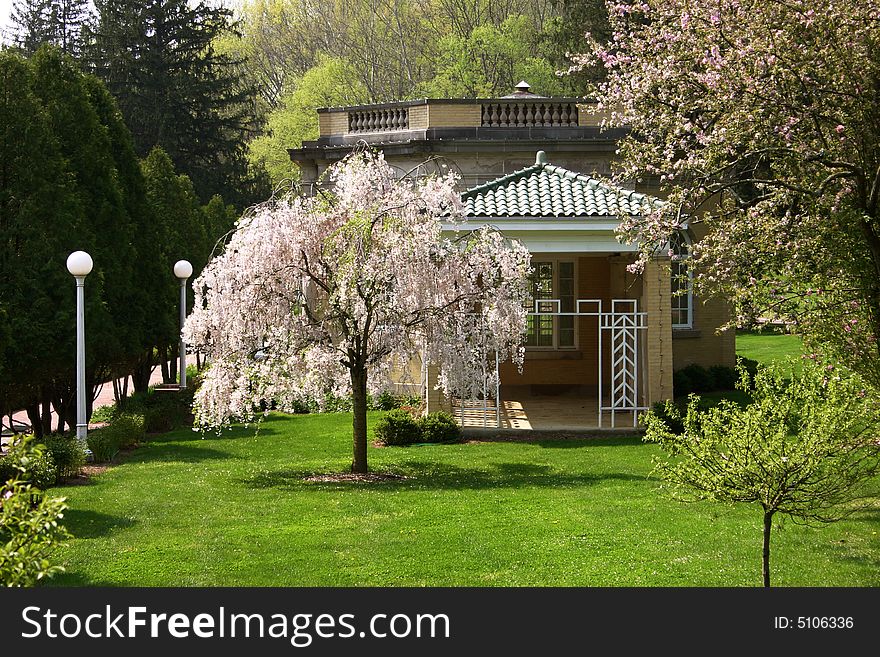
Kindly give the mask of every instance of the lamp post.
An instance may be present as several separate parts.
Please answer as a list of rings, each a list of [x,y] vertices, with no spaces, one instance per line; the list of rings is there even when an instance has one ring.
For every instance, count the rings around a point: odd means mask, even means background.
[[[68,271],[76,278],[76,321],[77,343],[76,389],[77,411],[76,438],[81,444],[85,445],[87,436],[85,374],[85,349],[84,326],[84,285],[85,277],[92,271],[93,263],[91,256],[83,251],[75,251],[69,255],[66,263]]]
[[[193,272],[193,268],[190,262],[186,260],[180,260],[174,264],[173,270],[175,275],[180,281],[180,326],[181,330],[180,339],[179,365],[180,379],[180,389],[186,389],[186,346],[183,337],[183,329],[185,321],[186,311],[186,282]]]

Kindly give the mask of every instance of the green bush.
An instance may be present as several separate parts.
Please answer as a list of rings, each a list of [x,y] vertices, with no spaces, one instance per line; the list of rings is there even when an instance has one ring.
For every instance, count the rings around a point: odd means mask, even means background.
[[[64,498],[50,498],[36,488],[31,473],[34,463],[44,463],[50,459],[41,445],[33,445],[31,436],[16,442],[3,457],[7,462],[14,464],[15,474],[0,484],[0,586],[9,587],[32,586],[40,580],[64,569],[59,566],[52,565],[48,559],[50,553],[70,536],[60,523],[66,506]]]
[[[102,463],[111,462],[119,452],[120,448],[117,437],[112,431],[106,431],[110,427],[106,427],[90,431],[87,436],[87,443],[95,462]]]
[[[420,425],[410,413],[401,409],[395,409],[390,411],[377,422],[374,429],[375,438],[382,445],[407,445],[420,442],[421,438],[421,432]]]
[[[86,456],[83,446],[75,437],[61,434],[52,434],[45,437],[43,441],[55,465],[58,478],[66,479],[77,476],[86,460]]]
[[[680,409],[672,401],[658,401],[652,407],[651,412],[662,421],[670,432],[677,435],[684,433],[684,423]]]
[[[421,441],[431,443],[441,443],[458,442],[461,438],[461,429],[450,414],[439,410],[438,412],[430,413],[423,417],[418,421],[418,425],[421,431]]]
[[[398,407],[398,400],[395,395],[394,395],[388,391],[384,391],[372,398],[369,405],[372,410],[379,410],[388,411]]]
[[[10,447],[8,451],[0,457],[0,483],[4,483],[12,479],[21,479],[36,488],[43,490],[55,484],[57,477],[57,470],[51,455],[45,450],[44,446],[33,444],[33,436],[21,436]]]
[[[693,383],[687,373],[683,370],[678,370],[673,372],[673,394],[676,398],[686,396],[694,391]]]
[[[692,392],[708,392],[715,389],[714,381],[708,370],[702,366],[697,364],[691,364],[680,371],[687,376],[691,382]]]
[[[114,434],[120,449],[130,449],[136,447],[145,437],[145,416],[141,413],[131,413],[127,412],[119,415],[115,418],[109,426],[104,428],[104,430]]]
[[[713,379],[715,387],[715,390],[724,391],[734,390],[739,379],[739,374],[734,368],[718,365],[716,365],[709,368],[709,372]]]
[[[693,364],[673,372],[673,389],[675,398],[684,397],[692,393],[701,393],[734,390],[739,379],[739,373],[734,368],[718,365],[713,366],[707,369],[697,364]],[[757,368],[757,364],[754,360],[750,362]]]

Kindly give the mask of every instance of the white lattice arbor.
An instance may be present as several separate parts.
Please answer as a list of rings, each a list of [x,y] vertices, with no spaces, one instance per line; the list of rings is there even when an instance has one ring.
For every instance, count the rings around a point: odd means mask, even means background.
[[[637,299],[612,299],[609,307],[602,299],[577,299],[574,312],[562,312],[560,299],[543,298],[534,300],[534,306],[530,316],[540,316],[593,318],[597,323],[597,415],[596,428],[602,428],[609,419],[611,428],[618,428],[619,415],[628,415],[633,427],[638,426],[638,414],[648,408],[645,402],[647,395],[644,372],[645,356],[645,338],[647,330],[647,313],[639,311]],[[454,406],[462,425],[475,426],[502,428],[499,365],[497,354],[484,350],[481,361],[485,364],[482,387],[477,386],[478,392],[469,398],[459,397],[454,400]]]

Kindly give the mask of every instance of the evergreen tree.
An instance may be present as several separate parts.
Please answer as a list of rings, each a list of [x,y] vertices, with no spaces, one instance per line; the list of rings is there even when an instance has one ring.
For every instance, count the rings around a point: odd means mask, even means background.
[[[69,168],[69,181],[86,213],[75,226],[79,247],[91,252],[95,266],[86,286],[86,311],[89,317],[89,337],[86,354],[87,383],[92,387],[99,386],[120,370],[135,342],[134,329],[131,323],[131,290],[137,286],[131,264],[135,256],[131,243],[132,222],[126,207],[124,192],[120,183],[111,131],[103,123],[89,93],[91,84],[71,59],[57,50],[43,47],[29,60],[35,72],[35,91],[48,111],[53,132]],[[72,373],[69,366],[55,382],[55,403],[60,417],[72,424],[74,410]]]
[[[159,308],[152,321],[155,331],[155,342],[163,369],[163,378],[167,383],[176,380],[176,359],[179,336],[179,282],[172,274],[173,263],[181,259],[189,260],[194,267],[194,276],[198,275],[205,264],[209,253],[208,234],[205,225],[208,214],[200,207],[191,182],[186,175],[178,175],[169,156],[159,148],[154,148],[142,163],[147,195],[153,218],[152,230],[155,242],[159,246],[154,256],[156,262],[163,263],[156,277],[154,293],[157,297]]]
[[[76,56],[81,55],[83,43],[83,29],[91,17],[88,0],[15,0],[11,18],[14,41],[27,55],[33,54],[43,43],[58,46],[64,53]]]
[[[70,369],[74,359],[74,284],[65,267],[66,255],[85,244],[73,230],[84,222],[85,208],[73,190],[72,178],[55,137],[49,112],[35,93],[35,74],[25,59],[9,51],[0,52],[0,278],[0,307],[4,312],[5,339],[0,352],[3,374],[0,384],[0,411],[5,412],[26,408],[38,437],[48,428],[51,382],[59,373]]]
[[[51,9],[50,16],[53,35],[53,43],[59,47],[64,53],[76,56],[81,55],[83,50],[83,33],[92,16],[89,7],[89,0],[51,0]]]
[[[53,42],[53,29],[51,17],[53,0],[15,0],[12,7],[11,22],[14,43],[29,55],[34,53],[42,44]]]
[[[218,53],[212,45],[215,39],[233,30],[230,10],[201,2],[191,5],[184,0],[97,0],[98,18],[91,37],[88,60],[113,94],[132,133],[137,154],[143,158],[157,145],[171,157],[177,171],[189,176],[200,196],[206,200],[217,192],[234,201],[245,202],[252,199],[231,198],[231,193],[248,186],[243,144],[253,110],[253,95],[241,82],[236,62],[231,56]]]

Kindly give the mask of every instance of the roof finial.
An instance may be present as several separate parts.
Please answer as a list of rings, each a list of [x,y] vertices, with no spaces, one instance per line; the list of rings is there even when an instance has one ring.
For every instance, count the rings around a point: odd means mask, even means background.
[[[543,165],[547,164],[547,157],[545,151],[539,150],[536,154],[536,158],[535,165]]]
[[[523,80],[515,86],[516,90],[521,93],[528,93],[530,89],[530,84]]]

